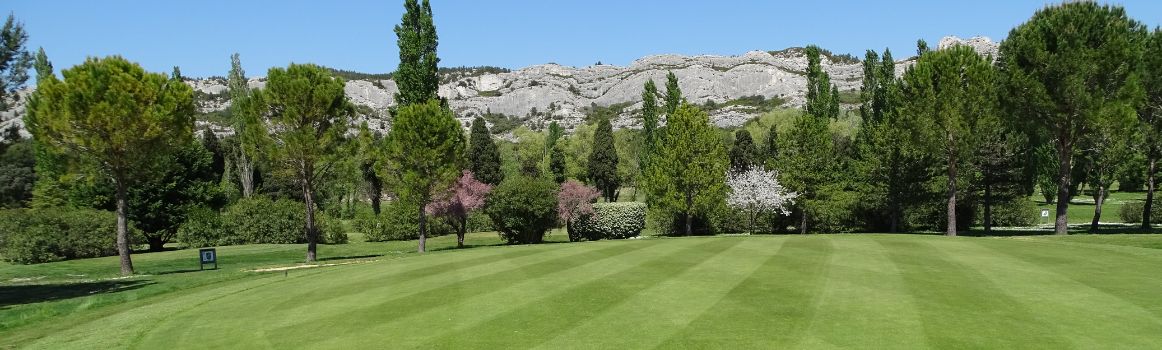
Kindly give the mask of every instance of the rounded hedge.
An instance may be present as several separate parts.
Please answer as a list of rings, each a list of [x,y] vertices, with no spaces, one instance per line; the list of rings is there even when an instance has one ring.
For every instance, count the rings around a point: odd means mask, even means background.
[[[418,239],[419,230],[418,207],[397,201],[387,203],[382,207],[380,215],[376,216],[370,211],[361,211],[357,213],[353,223],[355,231],[363,233],[367,242],[377,242],[407,240]],[[428,224],[429,236],[437,236],[450,234],[454,232],[453,228],[444,221],[429,217]]]
[[[624,239],[638,236],[645,227],[647,207],[645,203],[635,202],[616,202],[612,203],[593,203],[594,213],[580,218],[573,223],[573,229],[581,236],[589,240],[608,239]]]
[[[114,213],[100,210],[59,208],[45,208],[43,209],[17,209],[0,211],[0,256],[6,261],[23,264],[33,264],[71,259],[88,258],[117,255],[116,243],[116,217]],[[137,234],[131,234],[131,239],[139,239],[137,229],[131,228]]]
[[[509,244],[520,244],[539,243],[543,242],[545,233],[555,225],[557,217],[557,184],[549,179],[541,178],[514,177],[504,181],[491,192],[483,210],[492,220],[493,226]]]

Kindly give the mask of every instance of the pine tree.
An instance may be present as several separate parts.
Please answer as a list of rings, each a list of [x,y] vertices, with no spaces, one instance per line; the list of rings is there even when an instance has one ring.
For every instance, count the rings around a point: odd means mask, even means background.
[[[191,138],[195,111],[192,88],[163,74],[145,72],[140,66],[120,57],[113,56],[101,59],[90,58],[80,65],[63,72],[64,81],[52,76],[38,82],[38,88],[30,100],[26,125],[39,144],[52,149],[52,153],[67,155],[69,160],[97,177],[111,179],[115,188],[117,219],[117,247],[123,275],[133,274],[128,225],[128,191],[141,179],[155,176],[154,168],[178,146],[189,144]],[[74,96],[85,96],[88,103],[77,103]]]
[[[12,105],[19,97],[15,92],[23,88],[29,76],[27,70],[33,67],[33,55],[25,49],[28,36],[24,29],[23,23],[16,22],[14,15],[10,14],[0,32],[0,111],[8,111]]]
[[[501,168],[501,161],[499,151],[489,132],[486,122],[483,118],[477,116],[472,123],[470,133],[470,144],[468,152],[469,169],[474,173],[475,178],[487,184],[496,185],[500,183],[504,178],[504,174]]]
[[[604,199],[608,202],[615,202],[620,184],[620,178],[617,171],[618,159],[611,123],[608,118],[601,118],[594,134],[592,150],[588,158],[588,176],[590,183],[601,191]]]
[[[749,131],[745,129],[736,131],[734,143],[729,153],[730,157],[731,171],[738,173],[749,170],[760,162],[760,154]]]
[[[391,131],[388,137],[386,174],[392,174],[400,199],[418,209],[419,221],[419,233],[418,252],[426,252],[426,240],[428,233],[427,216],[423,209],[430,203],[438,192],[449,187],[461,174],[465,145],[462,129],[450,110],[442,105],[437,100],[433,99],[423,104],[403,105],[398,111]]]
[[[679,214],[683,219],[683,234],[690,235],[693,231],[694,216],[703,215],[725,203],[727,191],[725,183],[728,165],[725,147],[705,112],[687,103],[683,103],[674,113],[668,116],[666,128],[658,148],[656,156],[647,171],[648,179],[646,183],[650,196],[651,206],[666,214]]]
[[[1069,2],[1038,10],[1029,21],[1013,29],[1000,46],[999,66],[1005,90],[1000,94],[1005,100],[1006,112],[1028,121],[1032,129],[1054,137],[1051,141],[1056,151],[1057,204],[1055,234],[1067,234],[1070,190],[1075,186],[1074,161],[1080,148],[1081,140],[1089,130],[1102,123],[1132,123],[1131,114],[1116,112],[1129,108],[1136,101],[1127,93],[1137,81],[1138,67],[1147,31],[1143,25],[1127,16],[1124,8],[1092,2]]]
[[[398,38],[399,56],[400,61],[397,69],[392,78],[397,83],[399,91],[395,96],[395,100],[398,106],[414,104],[422,104],[431,99],[440,99],[437,94],[439,85],[438,70],[439,59],[437,55],[438,37],[433,21],[433,16],[429,0],[423,0],[422,5],[415,0],[405,0],[404,5],[405,11],[402,16],[401,23],[395,26],[394,30]]]

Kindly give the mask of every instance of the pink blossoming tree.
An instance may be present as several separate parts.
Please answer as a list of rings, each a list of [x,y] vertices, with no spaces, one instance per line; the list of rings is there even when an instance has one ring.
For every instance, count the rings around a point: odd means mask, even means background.
[[[432,202],[425,206],[425,211],[430,215],[443,217],[451,221],[456,230],[458,247],[462,249],[464,241],[468,216],[472,211],[483,207],[486,197],[493,187],[476,179],[471,171],[464,170],[461,177],[442,195],[435,198]]]
[[[558,215],[560,220],[566,223],[566,228],[571,241],[576,241],[581,240],[579,236],[573,232],[572,223],[575,220],[586,215],[590,215],[594,212],[592,204],[602,193],[595,188],[571,179],[563,183],[558,194]]]

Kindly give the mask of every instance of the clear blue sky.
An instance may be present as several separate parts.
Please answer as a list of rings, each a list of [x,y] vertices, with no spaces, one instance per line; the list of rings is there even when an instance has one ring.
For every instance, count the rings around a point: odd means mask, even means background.
[[[982,35],[998,40],[1048,2],[1012,0],[956,1],[727,1],[665,1],[603,0],[569,1],[536,0],[508,1],[434,0],[432,4],[440,40],[441,66],[492,65],[513,68],[550,62],[583,67],[598,61],[622,66],[642,56],[663,53],[736,55],[751,50],[773,50],[814,43],[838,53],[862,54],[867,49],[891,48],[898,59],[913,54],[915,40],[922,37],[934,45],[944,35],[967,37]],[[167,72],[177,64],[186,76],[226,75],[230,54],[238,51],[249,76],[262,76],[269,67],[308,62],[339,68],[374,73],[394,71],[399,59],[393,29],[402,14],[402,0],[318,1],[199,0],[195,1],[141,0],[63,1],[41,0],[2,0],[0,9],[13,12],[30,33],[29,47],[43,47],[58,70],[75,65],[88,56],[121,55],[154,71]],[[1152,27],[1162,24],[1162,0],[1128,0],[1121,2],[1131,16]]]

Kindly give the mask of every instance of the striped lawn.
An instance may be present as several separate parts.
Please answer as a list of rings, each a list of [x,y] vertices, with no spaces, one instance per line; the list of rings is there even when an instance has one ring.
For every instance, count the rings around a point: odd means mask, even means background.
[[[817,235],[809,236],[684,238],[486,248],[302,271],[263,274],[146,301],[35,340],[29,348],[94,349],[121,348],[158,349],[213,348],[217,349],[486,348],[856,348],[1093,349],[1162,349],[1162,250],[1037,239],[960,238],[876,235]]]

